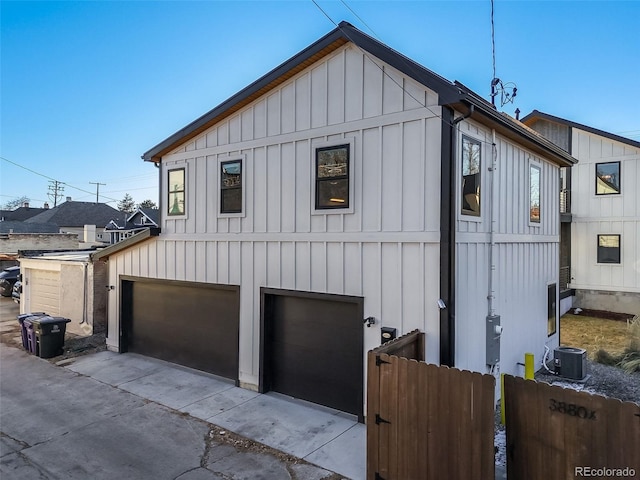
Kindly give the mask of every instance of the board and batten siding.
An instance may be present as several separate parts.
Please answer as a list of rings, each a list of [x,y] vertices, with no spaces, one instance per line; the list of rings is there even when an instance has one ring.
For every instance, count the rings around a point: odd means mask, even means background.
[[[163,211],[161,236],[110,256],[111,285],[117,285],[119,275],[240,285],[240,383],[251,388],[259,383],[260,287],[266,287],[358,296],[364,297],[364,315],[376,317],[376,324],[370,328],[363,326],[364,352],[380,344],[380,326],[396,327],[399,334],[417,329],[427,332],[427,361],[438,363],[439,357],[440,202],[441,122],[437,95],[349,44],[314,64],[162,159],[162,180],[166,183],[168,169],[186,167],[186,217],[169,219]],[[352,187],[354,191],[353,213],[314,213],[312,192],[314,149],[329,142],[352,144]],[[237,216],[219,216],[219,161],[243,158],[244,213]],[[110,294],[110,322],[115,322],[119,307],[117,294]],[[176,319],[176,327],[188,326],[188,319]],[[107,344],[115,348],[119,339],[110,337]],[[167,189],[165,183],[160,189],[165,203]],[[117,324],[109,325],[109,332],[118,332]]]
[[[486,318],[488,313],[491,235],[491,209],[494,208],[493,301],[494,314],[500,316],[502,326],[500,372],[519,375],[523,373],[517,362],[524,362],[524,352],[534,353],[537,365],[542,359],[545,345],[552,349],[558,345],[558,335],[547,336],[547,289],[549,284],[557,283],[559,267],[559,170],[556,165],[496,134],[495,142],[496,167],[494,173],[490,171],[494,151],[492,131],[469,120],[460,123],[457,135],[458,152],[464,135],[482,142],[481,196],[481,217],[461,215],[460,194],[457,199],[456,268],[456,367],[477,370],[485,365]],[[532,224],[529,220],[529,170],[531,164],[541,168],[541,224]],[[458,154],[457,183],[461,184],[461,160]],[[491,193],[491,180],[495,183],[493,197]]]
[[[637,190],[640,183],[640,149],[596,134],[573,128],[572,153],[580,162],[573,167],[572,178],[572,277],[571,286],[576,289],[640,293],[640,195]],[[595,195],[596,163],[620,162],[621,176],[621,193],[613,195]],[[597,238],[598,234],[621,234],[621,264],[597,264]]]

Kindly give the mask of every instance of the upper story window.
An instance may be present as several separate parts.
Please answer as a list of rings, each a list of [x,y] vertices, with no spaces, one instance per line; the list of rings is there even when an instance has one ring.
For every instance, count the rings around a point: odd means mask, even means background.
[[[621,236],[618,234],[611,235],[607,234],[598,235],[597,259],[597,263],[621,264],[621,253],[620,244]]]
[[[168,215],[172,216],[185,214],[185,169],[183,168],[170,170],[168,172]]]
[[[530,165],[530,180],[529,185],[530,189],[529,210],[529,222],[539,224],[541,220],[540,188],[541,184],[541,171],[540,167],[534,165]]]
[[[350,144],[344,144],[340,145],[324,147],[316,149],[315,168],[315,210],[336,209],[346,209],[350,208]]]
[[[462,184],[461,213],[467,215],[480,216],[481,196],[481,142],[467,137],[463,135],[462,142]]]
[[[220,214],[231,214],[242,213],[243,203],[243,183],[242,160],[225,161],[220,163],[220,177],[221,181],[220,186]]]
[[[597,163],[595,167],[596,171],[596,195],[620,194],[621,191],[620,186],[620,162],[609,162],[607,163]]]

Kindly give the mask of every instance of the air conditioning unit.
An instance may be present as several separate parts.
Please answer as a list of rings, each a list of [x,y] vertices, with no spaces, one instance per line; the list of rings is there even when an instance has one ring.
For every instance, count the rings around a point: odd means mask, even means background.
[[[582,380],[587,376],[586,350],[580,348],[570,347],[559,347],[554,350],[554,369],[556,374],[563,377],[576,380]]]

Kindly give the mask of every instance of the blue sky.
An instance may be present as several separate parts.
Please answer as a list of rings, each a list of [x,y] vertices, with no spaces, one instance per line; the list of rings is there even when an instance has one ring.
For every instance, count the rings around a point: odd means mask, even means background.
[[[26,195],[37,208],[48,200],[47,191],[50,178],[66,183],[63,195],[81,201],[95,201],[96,185],[89,182],[100,182],[100,200],[114,206],[127,192],[138,202],[149,199],[157,202],[157,170],[139,156],[336,27],[343,19],[449,80],[458,80],[488,99],[493,71],[492,64],[490,0],[464,1],[316,1],[325,14],[310,0],[274,1],[116,1],[46,2],[1,0],[0,7],[1,88],[0,93],[0,205]],[[512,115],[517,107],[524,115],[535,109],[640,141],[638,86],[640,82],[640,1],[496,1],[494,5],[496,76],[519,87],[515,102],[500,109]]]

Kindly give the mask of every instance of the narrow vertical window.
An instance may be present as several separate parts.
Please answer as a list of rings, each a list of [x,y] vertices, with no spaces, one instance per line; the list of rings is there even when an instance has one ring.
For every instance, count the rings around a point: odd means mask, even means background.
[[[481,178],[481,142],[463,136],[462,143],[462,214],[476,216],[480,216],[481,192],[481,186],[480,182]]]
[[[621,191],[620,186],[620,162],[610,162],[606,163],[597,163],[595,167],[596,169],[596,195],[601,195],[620,194]]]
[[[220,162],[221,170],[221,183],[220,187],[221,191],[220,213],[242,213],[242,161],[240,160]]]
[[[557,317],[557,309],[556,284],[548,285],[548,318],[547,329],[548,337],[556,333]]]
[[[529,211],[530,218],[529,219],[531,223],[540,223],[541,219],[540,190],[541,169],[538,166],[530,165],[530,188]]]
[[[315,209],[332,209],[349,208],[350,188],[349,168],[350,154],[350,144],[320,148],[316,150],[316,188]]]
[[[620,234],[616,235],[598,235],[597,259],[597,263],[621,264]]]
[[[168,215],[185,215],[185,168],[168,170]]]

